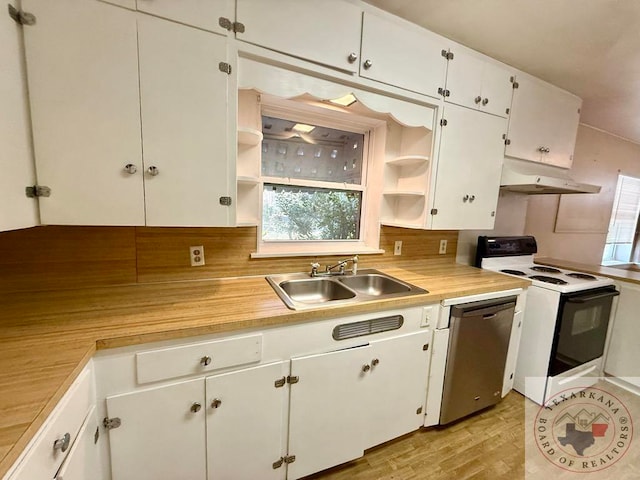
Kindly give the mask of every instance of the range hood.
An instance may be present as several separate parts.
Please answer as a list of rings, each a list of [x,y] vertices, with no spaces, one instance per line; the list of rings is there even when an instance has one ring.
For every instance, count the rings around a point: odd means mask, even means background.
[[[601,190],[600,186],[575,182],[569,176],[568,170],[549,165],[509,158],[505,158],[502,169],[501,190],[531,194],[561,194],[584,193],[597,193]]]

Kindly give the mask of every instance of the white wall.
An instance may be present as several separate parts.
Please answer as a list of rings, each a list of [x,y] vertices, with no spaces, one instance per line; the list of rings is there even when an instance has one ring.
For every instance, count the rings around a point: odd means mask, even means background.
[[[525,233],[536,236],[538,244],[538,256],[549,257],[589,264],[600,264],[606,239],[607,231],[614,198],[618,174],[640,177],[640,145],[631,142],[585,125],[580,125],[578,133],[571,175],[576,181],[602,185],[600,194],[564,195],[534,195],[530,198],[526,216]]]

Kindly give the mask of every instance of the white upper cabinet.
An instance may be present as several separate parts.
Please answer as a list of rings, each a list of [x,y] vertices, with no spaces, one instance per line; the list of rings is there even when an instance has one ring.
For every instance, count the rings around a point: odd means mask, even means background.
[[[141,15],[138,20],[139,38],[140,84],[144,161],[144,178],[146,213],[146,224],[150,226],[218,226],[231,224],[232,209],[221,202],[220,197],[232,198],[235,185],[235,169],[231,169],[227,160],[227,87],[229,75],[220,70],[219,63],[226,61],[226,38],[151,16]]]
[[[37,200],[25,197],[25,187],[35,183],[35,174],[30,143],[30,132],[25,77],[22,65],[20,39],[23,29],[4,12],[0,17],[0,44],[4,45],[0,53],[0,112],[0,143],[2,151],[0,155],[0,214],[0,231],[29,227],[38,224]]]
[[[545,163],[564,168],[571,168],[580,114],[581,99],[552,85],[522,73],[517,75],[509,124],[508,139],[505,154],[510,157]]]
[[[443,115],[446,125],[441,128],[440,148],[434,188],[430,228],[435,229],[493,229],[500,184],[504,143],[503,136],[507,126],[504,118],[483,114],[475,110],[455,105],[445,105]]]
[[[362,9],[354,4],[343,0],[324,0],[320,2],[293,0],[280,0],[276,3],[271,1],[259,0],[237,0],[236,20],[239,25],[236,26],[236,37],[241,40],[317,63],[354,73],[358,71],[358,58],[360,50],[361,24]],[[150,3],[157,0],[146,0]]]
[[[360,76],[434,97],[439,97],[439,89],[444,88],[446,68],[446,59],[441,53],[449,47],[446,39],[399,19],[385,18],[365,11],[363,20],[362,53],[360,60]]]
[[[137,10],[188,25],[193,26],[216,33],[227,35],[233,27],[234,11],[234,0],[137,0]],[[133,0],[118,0],[118,2],[123,2],[128,3]]]
[[[141,176],[141,145],[136,18],[130,11],[97,1],[75,0],[23,0],[22,9],[36,16],[36,25],[23,26],[37,175],[39,185],[51,188],[50,197],[39,200],[42,224],[119,225],[144,225],[144,200]],[[124,169],[129,164],[138,170],[138,174],[130,174]]]
[[[445,101],[472,108],[503,117],[507,117],[511,102],[513,86],[510,79],[513,75],[512,71],[477,53],[462,47],[455,47],[452,51],[448,63]]]

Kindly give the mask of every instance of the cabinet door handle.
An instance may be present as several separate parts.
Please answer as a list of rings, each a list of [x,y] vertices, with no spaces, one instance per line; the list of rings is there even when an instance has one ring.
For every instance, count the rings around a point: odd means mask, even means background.
[[[485,106],[489,103],[489,99],[488,98],[484,98],[482,101],[482,105]]]
[[[367,68],[367,70],[372,67],[372,61],[368,59],[364,62],[364,64],[363,65],[366,70]]]
[[[471,195],[469,198],[469,202],[473,202],[475,199],[476,198],[475,195]]]
[[[542,153],[549,153],[550,151],[551,150],[547,147],[542,146],[538,148],[538,151]]]
[[[372,366],[377,366],[380,362],[381,361],[377,358],[374,358],[371,363]]]
[[[211,403],[211,407],[214,408],[220,408],[218,407],[222,404],[222,400],[217,398],[214,398]]]
[[[363,373],[364,372],[368,372],[371,368],[372,367],[368,364],[364,364],[362,368]]]
[[[475,97],[474,101],[477,105],[478,104],[482,101],[482,97],[478,96],[476,97]]]
[[[126,173],[130,174],[131,175],[136,173],[137,172],[137,168],[134,164],[128,163],[130,164],[125,165],[124,169]]]
[[[353,52],[349,54],[348,58],[347,58],[349,63],[353,64],[358,59],[358,55],[354,52]]]
[[[202,406],[201,403],[197,402],[195,402],[191,405],[190,410],[192,413],[196,413],[199,412]]]
[[[212,361],[212,358],[209,356],[203,356],[200,361],[200,362],[203,367],[206,366],[210,365]]]
[[[464,195],[462,199],[464,201],[462,202],[467,202],[469,199],[470,198],[469,195]]]
[[[54,441],[53,445],[53,449],[56,450],[60,450],[61,452],[65,452],[68,448],[70,444],[70,433],[65,433],[62,437]]]
[[[152,176],[156,176],[159,174],[159,170],[158,167],[154,166],[150,166],[147,170],[148,173]]]

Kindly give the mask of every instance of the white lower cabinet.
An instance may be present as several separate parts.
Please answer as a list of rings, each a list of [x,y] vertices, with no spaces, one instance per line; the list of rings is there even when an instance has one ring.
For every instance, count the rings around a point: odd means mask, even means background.
[[[189,480],[204,480],[206,476],[205,433],[205,409],[203,405],[205,397],[205,384],[202,378],[105,398],[108,416],[111,420],[120,419],[120,426],[109,430],[112,476],[113,480],[155,480],[163,478]]]
[[[292,376],[297,378],[297,382],[291,386],[291,399],[289,429],[289,456],[295,456],[295,462],[288,465],[288,478],[295,479],[362,456],[364,452],[364,434],[366,414],[366,390],[363,384],[368,380],[368,372],[365,365],[370,369],[371,347],[365,346],[291,359]]]
[[[93,406],[88,414],[68,455],[55,478],[57,480],[83,480],[99,478],[99,473],[101,470],[101,465],[100,452],[98,446],[98,442],[100,438],[100,427],[95,406]]]
[[[286,450],[286,402],[289,392],[286,386],[286,378],[289,373],[289,361],[282,361],[213,376],[206,379],[206,435],[208,480],[227,479],[271,479],[276,480],[285,478],[286,468],[275,468],[284,466],[283,454]]]
[[[254,352],[256,347],[249,340],[257,335],[219,336],[180,346],[165,344],[142,353],[133,348],[98,363],[104,384],[99,389],[106,406],[104,414],[113,427],[108,430],[112,480],[155,480],[161,478],[177,478],[189,480],[297,479],[362,456],[366,449],[417,429],[424,424],[432,330],[421,326],[422,307],[392,312],[402,320],[398,329],[334,340],[335,328],[351,329],[389,317],[389,312],[362,315],[264,331],[260,333],[261,343],[260,356],[250,365],[219,363],[222,350],[205,350],[215,344],[235,345],[235,353]],[[156,369],[188,354],[197,362],[211,358],[209,366],[220,365],[219,371],[192,373],[177,370],[173,377],[197,374],[197,378],[174,380],[164,376],[152,389],[141,383],[139,371],[113,373],[150,352],[156,352]]]

